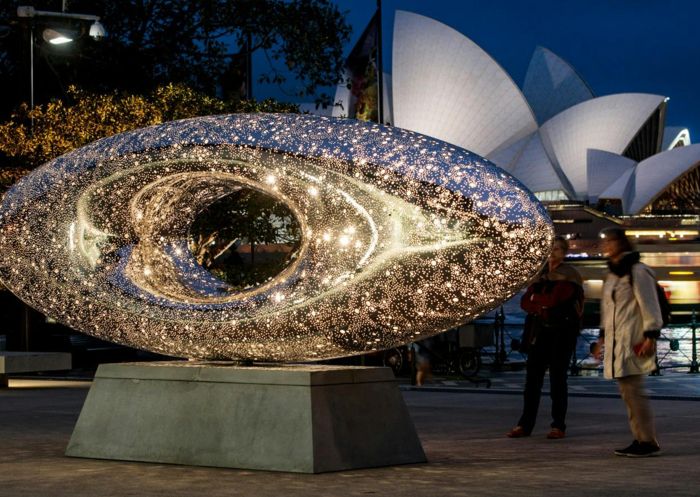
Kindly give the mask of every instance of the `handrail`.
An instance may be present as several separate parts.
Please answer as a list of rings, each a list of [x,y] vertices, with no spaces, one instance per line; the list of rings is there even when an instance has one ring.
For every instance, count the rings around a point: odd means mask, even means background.
[[[698,329],[700,325],[697,312],[693,308],[690,321],[686,322],[669,324],[662,329],[658,342],[668,342],[668,349],[664,348],[661,354],[657,351],[656,364],[658,368],[651,374],[658,375],[665,369],[677,369],[688,368],[688,374],[700,374],[700,363],[698,359]],[[497,370],[502,369],[511,358],[511,354],[517,354],[517,358],[513,364],[521,363],[527,358],[510,345],[510,350],[506,350],[506,339],[512,342],[518,341],[522,332],[522,325],[505,322],[503,311],[499,309],[493,318],[495,344],[491,347],[486,347],[485,353],[493,356],[492,367]],[[578,376],[587,371],[602,371],[602,364],[597,362],[594,366],[590,364],[591,352],[578,357],[575,349],[570,366],[570,376]],[[578,337],[577,349],[581,349],[581,340],[585,341],[589,349],[597,338],[597,333],[594,337],[582,334]],[[690,341],[690,352],[685,348],[681,347],[681,343]],[[687,362],[678,362],[679,355],[685,358]],[[595,330],[599,328],[591,327],[586,329]],[[679,334],[678,330],[686,330]]]
[[[697,336],[698,326],[696,310],[692,309],[691,322],[667,324],[661,331],[661,334],[657,341],[669,342],[669,349],[659,358],[658,347],[655,359],[657,369],[650,374],[654,375],[660,375],[663,369],[667,369],[688,368],[688,374],[700,374],[700,365],[698,361]],[[591,367],[584,364],[585,360],[592,356],[590,354],[576,361],[575,355],[570,370],[571,375],[578,376],[582,370],[602,370],[602,365]],[[678,352],[689,361],[686,363],[679,363],[676,361],[672,362],[667,359],[672,352]],[[686,340],[690,333],[691,351],[690,357],[681,349],[680,344],[681,340]],[[686,329],[685,328],[689,329],[680,336],[674,336],[669,334],[668,330]],[[586,337],[582,335],[580,339],[582,338],[592,345],[592,342]]]

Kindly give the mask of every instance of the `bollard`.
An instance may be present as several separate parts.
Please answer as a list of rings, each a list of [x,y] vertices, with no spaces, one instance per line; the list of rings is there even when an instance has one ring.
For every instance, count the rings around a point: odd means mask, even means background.
[[[495,313],[494,324],[494,334],[495,350],[493,368],[496,371],[501,371],[506,360],[507,354],[505,347],[504,326],[505,316],[502,306],[501,309]]]
[[[572,359],[570,365],[570,376],[579,376],[581,375],[580,370],[580,368],[577,361],[576,346],[578,341],[578,338],[577,338],[572,355]]]
[[[505,345],[505,315],[503,305],[500,308],[500,316],[499,320],[500,324],[500,347],[501,351],[500,352],[501,356],[500,359],[502,364],[506,363],[508,353],[507,353]]]
[[[692,333],[692,349],[691,362],[690,367],[689,374],[696,374],[700,372],[698,363],[697,358],[697,352],[696,331],[697,327],[696,318],[696,313],[694,309],[692,315],[691,327]]]

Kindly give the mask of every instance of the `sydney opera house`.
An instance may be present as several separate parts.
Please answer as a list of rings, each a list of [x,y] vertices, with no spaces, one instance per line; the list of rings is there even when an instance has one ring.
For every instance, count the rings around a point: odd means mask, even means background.
[[[497,61],[467,37],[441,22],[411,12],[397,11],[394,24],[391,73],[383,76],[384,122],[443,140],[481,155],[515,176],[546,204],[559,233],[571,239],[574,250],[590,261],[582,268],[595,285],[603,262],[596,262],[598,230],[612,224],[620,225],[637,238],[646,260],[652,264],[675,301],[698,301],[700,272],[698,217],[700,210],[700,144],[692,145],[687,128],[665,124],[668,96],[642,93],[625,93],[597,96],[571,65],[546,48],[536,47],[522,86],[518,86]],[[353,116],[354,95],[342,85],[336,94],[335,116]]]

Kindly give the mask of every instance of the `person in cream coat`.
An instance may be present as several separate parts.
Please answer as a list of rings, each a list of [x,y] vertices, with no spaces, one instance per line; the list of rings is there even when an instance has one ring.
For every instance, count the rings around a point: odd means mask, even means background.
[[[640,256],[621,228],[608,228],[601,232],[603,253],[608,259],[609,271],[604,282],[601,306],[601,337],[594,352],[597,357],[601,357],[601,349],[604,344],[604,376],[617,381],[621,395],[627,407],[629,422],[634,440],[627,448],[615,450],[615,455],[633,457],[645,457],[658,454],[660,448],[657,440],[653,415],[644,387],[644,377],[656,368],[655,358],[656,340],[659,336],[663,321],[656,288],[656,280],[652,269],[640,262]]]

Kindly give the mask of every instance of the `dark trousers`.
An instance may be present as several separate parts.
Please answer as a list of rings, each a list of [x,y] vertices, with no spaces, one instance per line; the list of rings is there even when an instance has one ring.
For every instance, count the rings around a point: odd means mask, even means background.
[[[538,334],[536,341],[532,346],[528,356],[527,363],[523,413],[518,423],[526,433],[530,433],[534,427],[539,407],[545,372],[549,369],[550,383],[550,395],[552,402],[552,420],[551,427],[566,430],[565,420],[568,404],[568,387],[567,382],[568,370],[576,341],[576,334],[570,330],[559,328],[542,328]]]

